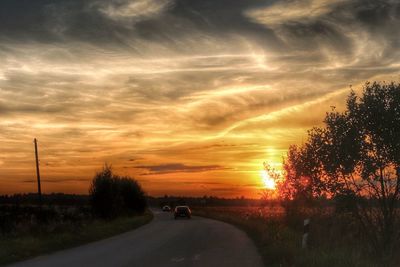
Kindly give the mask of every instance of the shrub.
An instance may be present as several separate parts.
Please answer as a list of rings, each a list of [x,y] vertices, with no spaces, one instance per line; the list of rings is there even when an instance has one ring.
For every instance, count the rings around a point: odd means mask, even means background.
[[[145,194],[140,185],[137,181],[129,177],[123,177],[118,180],[119,188],[119,192],[122,198],[124,205],[127,209],[135,212],[142,213],[145,211],[146,205],[146,201]]]
[[[128,177],[119,177],[118,175],[114,175],[110,166],[105,165],[102,170],[96,174],[92,181],[89,191],[92,208],[95,215],[104,218],[112,218],[122,213],[127,212],[143,213],[147,205],[146,203],[145,194],[138,182],[132,178]]]

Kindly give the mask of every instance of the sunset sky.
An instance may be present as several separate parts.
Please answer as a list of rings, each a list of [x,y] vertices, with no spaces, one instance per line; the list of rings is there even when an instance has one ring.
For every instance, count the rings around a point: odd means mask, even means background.
[[[342,107],[350,85],[359,90],[366,80],[400,81],[400,5],[398,0],[241,0],[0,0],[0,193],[36,192],[33,138],[38,138],[43,192],[87,193],[90,180],[106,161],[120,175],[130,175],[139,180],[149,195],[204,195],[257,197],[263,185],[261,172],[264,160],[279,169],[289,145],[302,143],[308,128],[320,125],[330,106]]]

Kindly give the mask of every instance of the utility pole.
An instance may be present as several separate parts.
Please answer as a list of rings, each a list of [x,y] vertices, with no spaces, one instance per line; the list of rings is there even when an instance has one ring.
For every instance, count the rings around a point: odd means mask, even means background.
[[[36,171],[37,175],[38,191],[39,203],[40,207],[42,203],[41,189],[40,174],[39,164],[38,153],[37,144],[37,140],[35,137],[34,139],[35,156],[36,162]]]

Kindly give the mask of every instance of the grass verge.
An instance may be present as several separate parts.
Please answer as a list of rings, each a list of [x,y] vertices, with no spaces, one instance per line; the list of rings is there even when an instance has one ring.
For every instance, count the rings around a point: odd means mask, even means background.
[[[136,216],[123,216],[110,221],[100,220],[95,220],[70,229],[63,229],[56,234],[44,233],[27,234],[20,236],[2,238],[0,241],[0,265],[6,264],[30,258],[43,254],[51,253],[55,251],[72,247],[99,240],[132,230],[141,226],[151,221],[154,215],[148,210],[145,214]]]
[[[343,266],[362,267],[380,266],[367,259],[364,255],[360,254],[357,246],[353,243],[340,242],[340,244],[333,244],[329,233],[319,233],[319,238],[324,241],[307,249],[302,249],[301,244],[302,232],[289,227],[279,220],[267,220],[254,216],[244,217],[233,209],[219,208],[193,208],[193,214],[199,216],[210,218],[226,222],[235,226],[247,233],[257,246],[262,257],[265,266],[278,267],[292,266],[309,267],[339,267]]]

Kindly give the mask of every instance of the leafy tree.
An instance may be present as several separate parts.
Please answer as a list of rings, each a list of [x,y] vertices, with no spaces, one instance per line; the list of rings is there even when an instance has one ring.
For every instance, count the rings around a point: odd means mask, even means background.
[[[91,203],[93,211],[97,216],[104,218],[110,218],[115,216],[117,212],[118,204],[116,198],[117,194],[117,190],[116,185],[112,172],[111,166],[105,165],[101,171],[96,173],[95,177],[93,179],[89,190],[90,198]]]
[[[400,195],[400,84],[383,84],[374,82],[365,84],[362,96],[358,97],[353,90],[347,98],[347,109],[343,112],[334,111],[327,113],[324,121],[325,127],[321,128],[313,128],[308,134],[308,141],[300,147],[292,146],[284,163],[286,174],[286,179],[283,191],[287,197],[293,199],[303,197],[310,199],[324,195],[328,197],[350,199],[356,202],[354,213],[375,249],[389,253],[393,247],[393,241],[397,239],[399,234],[395,227],[399,221],[398,206]]]
[[[104,218],[112,218],[126,211],[140,213],[144,212],[147,205],[146,201],[145,194],[140,185],[137,181],[129,177],[121,177],[113,174],[111,166],[105,165],[102,170],[96,174],[92,181],[89,191],[93,212],[98,216]]]
[[[129,210],[141,213],[145,212],[146,204],[147,206],[146,201],[145,194],[140,185],[137,181],[129,177],[123,177],[119,179],[119,186],[120,194],[121,196],[125,207]]]

